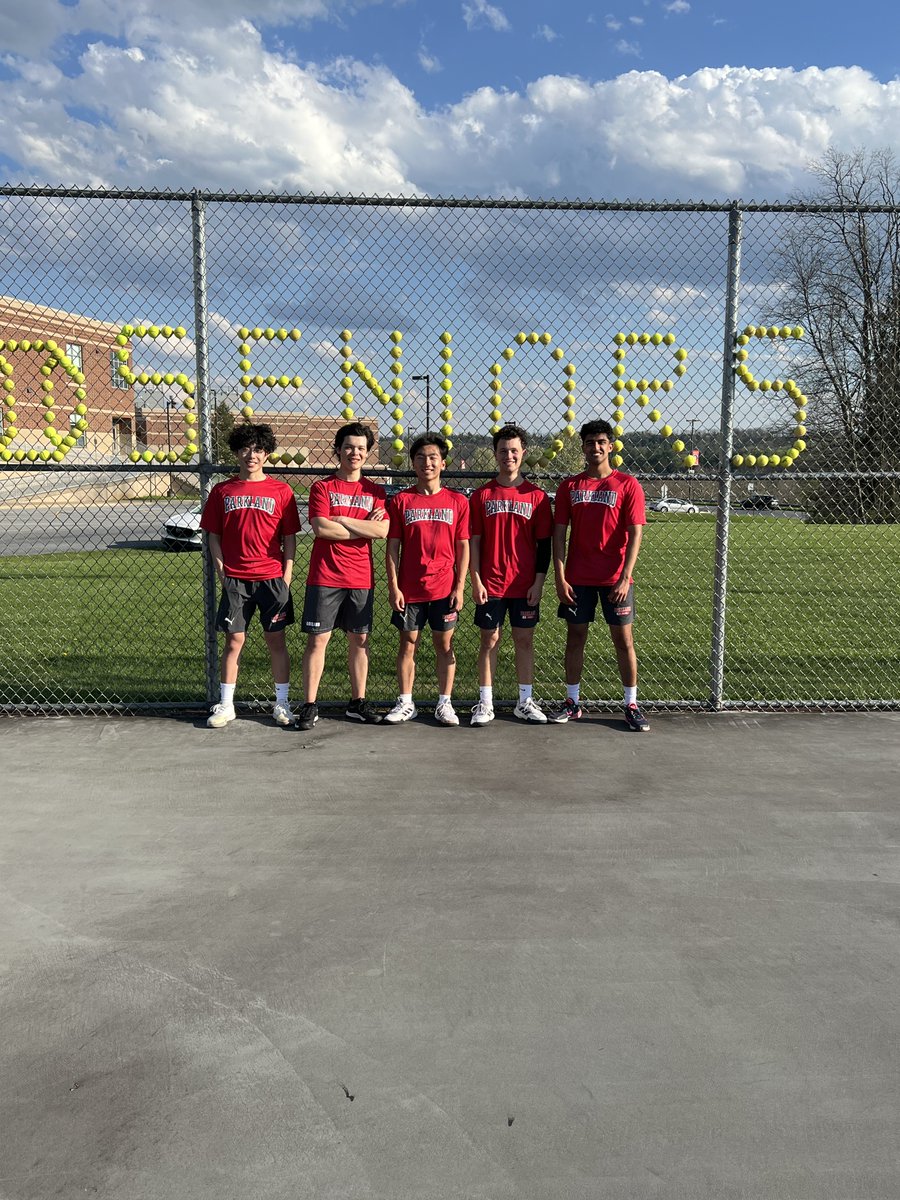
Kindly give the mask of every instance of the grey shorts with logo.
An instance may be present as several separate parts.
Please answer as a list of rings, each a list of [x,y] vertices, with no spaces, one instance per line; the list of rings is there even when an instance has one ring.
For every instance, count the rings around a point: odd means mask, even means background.
[[[226,576],[222,585],[221,597],[216,618],[216,630],[227,633],[245,633],[254,612],[258,610],[262,627],[265,632],[277,632],[294,623],[293,605],[289,587],[282,577],[260,580],[240,579]]]
[[[433,632],[445,632],[457,628],[459,612],[450,608],[450,595],[441,599],[418,602],[408,602],[403,612],[392,612],[391,623],[400,630],[408,632],[424,629],[427,623]]]
[[[532,628],[539,622],[539,605],[529,605],[525,598],[489,598],[485,604],[476,606],[473,620],[475,625],[482,629],[491,630],[503,625],[506,614],[508,613],[510,626],[516,628]]]
[[[349,633],[367,633],[371,630],[373,611],[373,589],[356,589],[307,584],[301,621],[301,628],[304,633],[313,634],[329,632],[336,628]]]
[[[557,615],[571,624],[585,624],[594,622],[597,604],[599,599],[604,619],[609,626],[623,626],[633,623],[635,613],[633,585],[630,585],[625,600],[620,603],[611,602],[609,595],[612,589],[608,587],[596,587],[584,585],[572,585],[576,602],[574,606],[560,603]]]

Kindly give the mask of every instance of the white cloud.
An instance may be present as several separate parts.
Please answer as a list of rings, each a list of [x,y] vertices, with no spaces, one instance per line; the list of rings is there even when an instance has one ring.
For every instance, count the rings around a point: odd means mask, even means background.
[[[505,32],[510,30],[511,26],[509,21],[501,9],[485,0],[465,0],[462,6],[463,18],[468,29],[472,30],[478,28],[487,27],[496,32]]]
[[[442,71],[442,65],[438,58],[429,52],[424,45],[420,45],[418,51],[418,60],[421,67],[426,73],[433,74]]]
[[[804,164],[830,147],[889,146],[900,141],[900,81],[882,83],[860,68],[710,68],[670,79],[657,72],[634,70],[596,83],[560,74],[541,77],[516,92],[483,87],[453,104],[429,112],[389,70],[344,58],[326,65],[301,65],[266,47],[259,32],[246,21],[205,26],[164,37],[153,16],[138,10],[135,25],[122,28],[124,47],[97,39],[83,54],[73,73],[23,57],[6,59],[8,77],[0,80],[0,151],[20,168],[7,172],[22,181],[127,186],[399,194],[706,198],[736,196],[777,199],[805,184]],[[92,119],[70,117],[71,109]]]
[[[546,24],[545,24],[538,27],[534,36],[541,38],[549,43],[553,42],[559,38],[559,34]]]
[[[628,41],[623,38],[617,41],[615,45],[616,52],[622,55],[629,56],[640,57],[641,54],[640,47],[637,43]]]
[[[664,6],[666,12],[676,15],[684,15],[691,11],[691,6],[688,0],[674,0]]]
[[[630,16],[628,19],[630,23],[636,26],[641,26],[645,24],[645,19],[641,16]]]
[[[607,29],[613,32],[618,32],[622,27],[622,22],[612,14],[608,14],[605,18],[605,25]]]

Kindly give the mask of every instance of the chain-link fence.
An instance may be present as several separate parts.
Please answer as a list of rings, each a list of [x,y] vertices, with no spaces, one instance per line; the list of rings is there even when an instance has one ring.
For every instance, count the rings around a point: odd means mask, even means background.
[[[494,472],[491,429],[514,420],[531,433],[528,472],[548,489],[583,466],[577,428],[597,416],[615,425],[622,466],[642,479],[649,519],[636,574],[641,697],[647,707],[898,705],[900,626],[894,595],[900,564],[900,419],[894,397],[900,348],[900,254],[892,256],[900,215],[893,209],[394,200],[130,193],[0,188],[2,435],[0,439],[0,707],[11,712],[198,706],[218,696],[214,574],[200,547],[197,512],[211,485],[229,471],[228,432],[244,418],[270,422],[280,443],[271,471],[291,483],[303,512],[308,486],[331,469],[333,431],[353,414],[378,433],[367,472],[391,488],[409,482],[408,444],[428,426],[452,441],[449,486],[472,488]],[[383,702],[395,694],[396,633],[390,626],[381,546],[376,546],[377,613],[371,641],[370,696]],[[536,639],[536,694],[549,701],[562,695],[564,629],[549,580]],[[609,638],[599,626],[589,640],[582,694],[597,704],[619,704],[620,688]],[[243,655],[239,700],[262,703],[272,695],[267,655],[256,629]],[[477,696],[477,639],[470,598],[456,640],[459,699]],[[346,697],[346,658],[335,638],[319,698]],[[503,644],[496,694],[515,695],[511,645]],[[295,575],[295,602],[300,602],[312,535],[304,522]],[[434,693],[433,667],[422,654],[416,691]],[[289,636],[297,695],[302,638],[296,625]]]

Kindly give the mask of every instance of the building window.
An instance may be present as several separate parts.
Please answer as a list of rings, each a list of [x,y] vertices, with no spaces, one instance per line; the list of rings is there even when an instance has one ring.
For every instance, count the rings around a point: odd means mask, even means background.
[[[70,414],[69,419],[71,434],[77,438],[75,445],[77,447],[84,447],[87,441],[86,432],[77,428],[77,423],[81,418],[76,414]]]
[[[111,381],[113,387],[122,390],[129,390],[129,383],[119,375],[119,371],[120,367],[127,365],[119,360],[117,350],[110,350],[110,359]]]
[[[83,362],[82,345],[75,343],[66,343],[65,350],[66,355],[69,359],[76,370],[83,371]]]

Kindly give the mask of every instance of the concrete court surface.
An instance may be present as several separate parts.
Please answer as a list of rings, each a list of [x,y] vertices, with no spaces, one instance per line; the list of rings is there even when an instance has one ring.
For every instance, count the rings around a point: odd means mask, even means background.
[[[656,716],[650,736],[630,734],[608,716],[539,729],[502,717],[483,730],[438,728],[430,717],[396,728],[359,728],[334,717],[305,735],[247,717],[215,733],[190,718],[0,720],[2,848],[0,1197],[124,1200],[557,1200],[732,1200],[894,1200],[900,1193],[900,714],[874,715]]]

